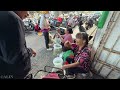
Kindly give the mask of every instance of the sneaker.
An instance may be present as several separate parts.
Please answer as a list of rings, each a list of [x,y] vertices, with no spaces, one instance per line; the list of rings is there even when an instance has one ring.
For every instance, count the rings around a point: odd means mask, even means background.
[[[53,44],[49,44],[49,47],[53,47]]]
[[[51,51],[52,49],[53,48],[48,48],[47,51]]]

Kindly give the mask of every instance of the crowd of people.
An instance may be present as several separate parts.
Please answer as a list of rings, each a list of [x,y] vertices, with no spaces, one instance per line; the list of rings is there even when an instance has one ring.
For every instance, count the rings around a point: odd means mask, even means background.
[[[31,56],[35,57],[36,56],[36,52],[32,49],[31,48],[27,48],[25,38],[25,34],[24,25],[22,20],[28,16],[29,15],[27,11],[0,11],[0,75],[4,76],[7,75],[13,75],[13,78],[16,79],[22,79],[26,78],[28,74],[31,69],[31,63],[30,58]],[[69,26],[69,24],[65,30],[65,34],[63,35],[61,35],[58,31],[56,34],[60,39],[61,40],[61,44],[64,50],[63,51],[71,50],[74,54],[71,56],[70,54],[66,59],[65,57],[65,62],[68,62],[64,64],[62,68],[63,70],[66,69],[68,70],[69,74],[84,73],[85,73],[89,72],[90,68],[90,63],[91,65],[90,58],[90,54],[91,54],[90,50],[88,46],[88,35],[85,31],[81,25],[83,24],[80,19],[79,22],[79,28],[81,32],[76,35],[76,39],[74,41],[71,34],[73,33],[72,27]],[[38,24],[36,25],[35,29],[39,31],[43,32],[44,37],[45,41],[46,48],[47,50],[51,50],[53,49],[49,47],[49,36],[50,24],[48,20],[49,16],[48,14],[42,14]],[[11,32],[7,33],[8,30],[11,30]],[[3,23],[5,22],[6,24]]]

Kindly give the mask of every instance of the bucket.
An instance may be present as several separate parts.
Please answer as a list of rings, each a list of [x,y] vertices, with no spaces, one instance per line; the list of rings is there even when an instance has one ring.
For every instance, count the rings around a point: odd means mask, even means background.
[[[61,42],[61,39],[56,37],[55,36],[54,42],[55,44],[59,44],[60,46]]]
[[[54,66],[58,68],[61,68],[63,64],[63,59],[59,57],[56,57],[53,61]]]
[[[58,44],[54,44],[54,46],[53,55],[57,55],[61,53],[62,51],[62,45]]]
[[[56,72],[60,69],[56,69],[56,68],[60,68],[61,70],[63,63],[63,59],[60,57],[56,57],[53,61],[54,67],[57,67],[55,68],[54,69],[53,67],[52,72]]]
[[[61,69],[63,65],[63,59],[60,57],[56,57],[53,61],[54,67],[56,67]],[[59,70],[54,68],[53,67],[52,72],[57,72]],[[64,75],[66,75],[66,71],[64,69],[63,71]]]

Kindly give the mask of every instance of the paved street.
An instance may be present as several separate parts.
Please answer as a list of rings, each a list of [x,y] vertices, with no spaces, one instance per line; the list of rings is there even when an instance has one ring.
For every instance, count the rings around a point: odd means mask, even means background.
[[[43,69],[45,65],[49,65],[52,66],[53,64],[52,63],[52,59],[53,61],[54,57],[51,51],[47,51],[45,47],[44,38],[43,36],[39,36],[36,34],[34,33],[36,32],[28,32],[30,33],[26,33],[26,38],[27,46],[33,48],[37,53],[36,57],[33,57],[31,58],[32,68],[31,72],[34,74],[38,71],[37,70]]]

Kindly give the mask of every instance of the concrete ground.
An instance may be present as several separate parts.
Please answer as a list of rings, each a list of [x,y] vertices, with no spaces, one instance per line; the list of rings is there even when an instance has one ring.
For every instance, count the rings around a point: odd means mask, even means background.
[[[29,47],[35,50],[37,54],[36,57],[32,57],[31,59],[32,67],[31,73],[34,75],[37,71],[38,70],[43,69],[45,65],[48,65],[53,66],[52,61],[54,58],[53,53],[51,51],[47,51],[45,47],[44,37],[43,36],[39,36],[34,32],[28,32],[30,33],[26,33],[26,39],[27,47]]]

